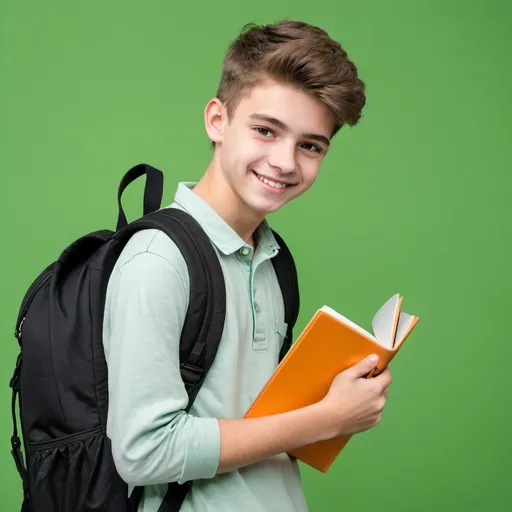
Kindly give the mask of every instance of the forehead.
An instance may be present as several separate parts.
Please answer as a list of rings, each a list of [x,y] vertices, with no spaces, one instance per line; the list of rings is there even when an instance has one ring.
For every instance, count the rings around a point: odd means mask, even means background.
[[[333,119],[327,107],[318,100],[300,89],[291,85],[277,83],[273,81],[266,81],[255,86],[245,95],[241,98],[235,113],[235,117],[246,119],[255,114],[276,118],[286,124],[292,132],[307,133],[312,132],[321,134],[329,138],[333,128]]]

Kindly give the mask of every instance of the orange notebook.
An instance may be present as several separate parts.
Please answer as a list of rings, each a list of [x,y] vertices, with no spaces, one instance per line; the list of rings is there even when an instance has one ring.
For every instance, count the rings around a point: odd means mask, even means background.
[[[289,411],[313,404],[320,400],[326,395],[335,376],[372,353],[379,355],[379,362],[372,375],[380,373],[393,359],[420,318],[401,311],[402,296],[395,294],[380,308],[373,318],[372,323],[373,335],[327,306],[323,307],[317,311],[249,409],[244,417],[248,418],[265,416]],[[352,435],[345,435],[297,449],[288,454],[322,472],[326,472],[349,440]]]

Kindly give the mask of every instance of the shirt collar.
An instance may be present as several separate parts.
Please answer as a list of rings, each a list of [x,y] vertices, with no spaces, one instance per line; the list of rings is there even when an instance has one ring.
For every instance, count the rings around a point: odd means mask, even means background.
[[[226,255],[232,254],[247,245],[244,241],[222,217],[202,198],[192,190],[197,182],[180,182],[177,189],[174,200],[176,204],[196,219],[210,239],[219,250]],[[265,219],[259,226],[255,233],[255,239],[258,249],[271,256],[279,247],[270,227]]]

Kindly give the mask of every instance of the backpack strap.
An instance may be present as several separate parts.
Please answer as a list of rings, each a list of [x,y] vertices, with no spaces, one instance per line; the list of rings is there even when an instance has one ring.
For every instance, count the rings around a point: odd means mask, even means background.
[[[226,308],[226,293],[223,275],[219,260],[210,240],[197,221],[187,212],[174,208],[165,208],[149,214],[133,222],[117,233],[115,237],[128,237],[142,229],[159,229],[176,243],[187,264],[190,282],[190,295],[188,308],[185,318],[180,341],[180,362],[181,374],[189,396],[188,410],[191,406],[215,358],[223,331]]]
[[[186,212],[175,208],[165,208],[149,214],[135,221],[116,233],[115,237],[129,237],[137,231],[143,229],[159,229],[175,242],[187,263],[190,282],[190,298],[180,341],[180,370],[189,398],[186,410],[190,409],[216,356],[224,327],[226,308],[226,293],[223,274],[218,257],[209,239],[197,221]],[[192,484],[188,482],[184,484],[170,483],[166,496],[158,512],[174,512],[179,510]],[[136,510],[135,504],[139,502],[143,492],[143,487],[136,487],[131,496],[132,507]]]
[[[290,348],[293,340],[293,330],[297,320],[300,308],[300,299],[297,270],[294,259],[288,247],[281,236],[277,232],[272,229],[273,234],[280,247],[279,253],[271,260],[283,295],[285,314],[285,321],[287,324],[287,331],[278,360],[282,360]]]
[[[16,414],[16,409],[17,397],[20,391],[21,354],[19,354],[16,363],[12,378],[9,383],[12,390],[11,409],[13,425],[13,433],[11,439],[11,453],[14,459],[15,464],[22,481],[23,493],[23,500],[22,511],[26,510],[29,505],[30,496],[29,489],[28,473],[23,460],[23,455],[21,449],[22,443],[18,434],[18,428]]]
[[[160,208],[163,192],[163,173],[157,169],[148,164],[141,163],[129,169],[121,180],[118,190],[118,206],[119,210],[118,214],[117,231],[128,225],[126,216],[122,206],[122,195],[125,190],[130,184],[141,176],[146,175],[146,179],[143,202],[143,211],[144,215],[157,210]]]

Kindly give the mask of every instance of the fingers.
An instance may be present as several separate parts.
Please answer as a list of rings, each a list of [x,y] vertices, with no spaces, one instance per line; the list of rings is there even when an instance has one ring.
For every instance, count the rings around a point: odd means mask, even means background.
[[[366,375],[374,369],[377,364],[378,360],[378,356],[374,354],[365,358],[354,365],[347,370],[346,371],[351,374],[354,378],[358,378],[362,377]]]
[[[388,389],[392,381],[390,372],[387,367],[383,372],[376,377],[372,379],[371,378],[371,382],[374,386],[375,393],[379,396],[385,401],[387,398],[389,390]]]
[[[381,372],[378,376],[374,378],[374,381],[380,386],[382,390],[388,387],[392,382],[391,372],[390,372],[389,368],[387,368]]]
[[[378,413],[377,424],[381,421],[384,409],[386,404],[389,391],[389,387],[392,382],[391,375],[389,368],[386,368],[383,372],[373,379],[372,379],[377,385],[377,393],[380,395],[377,402],[377,409]]]

